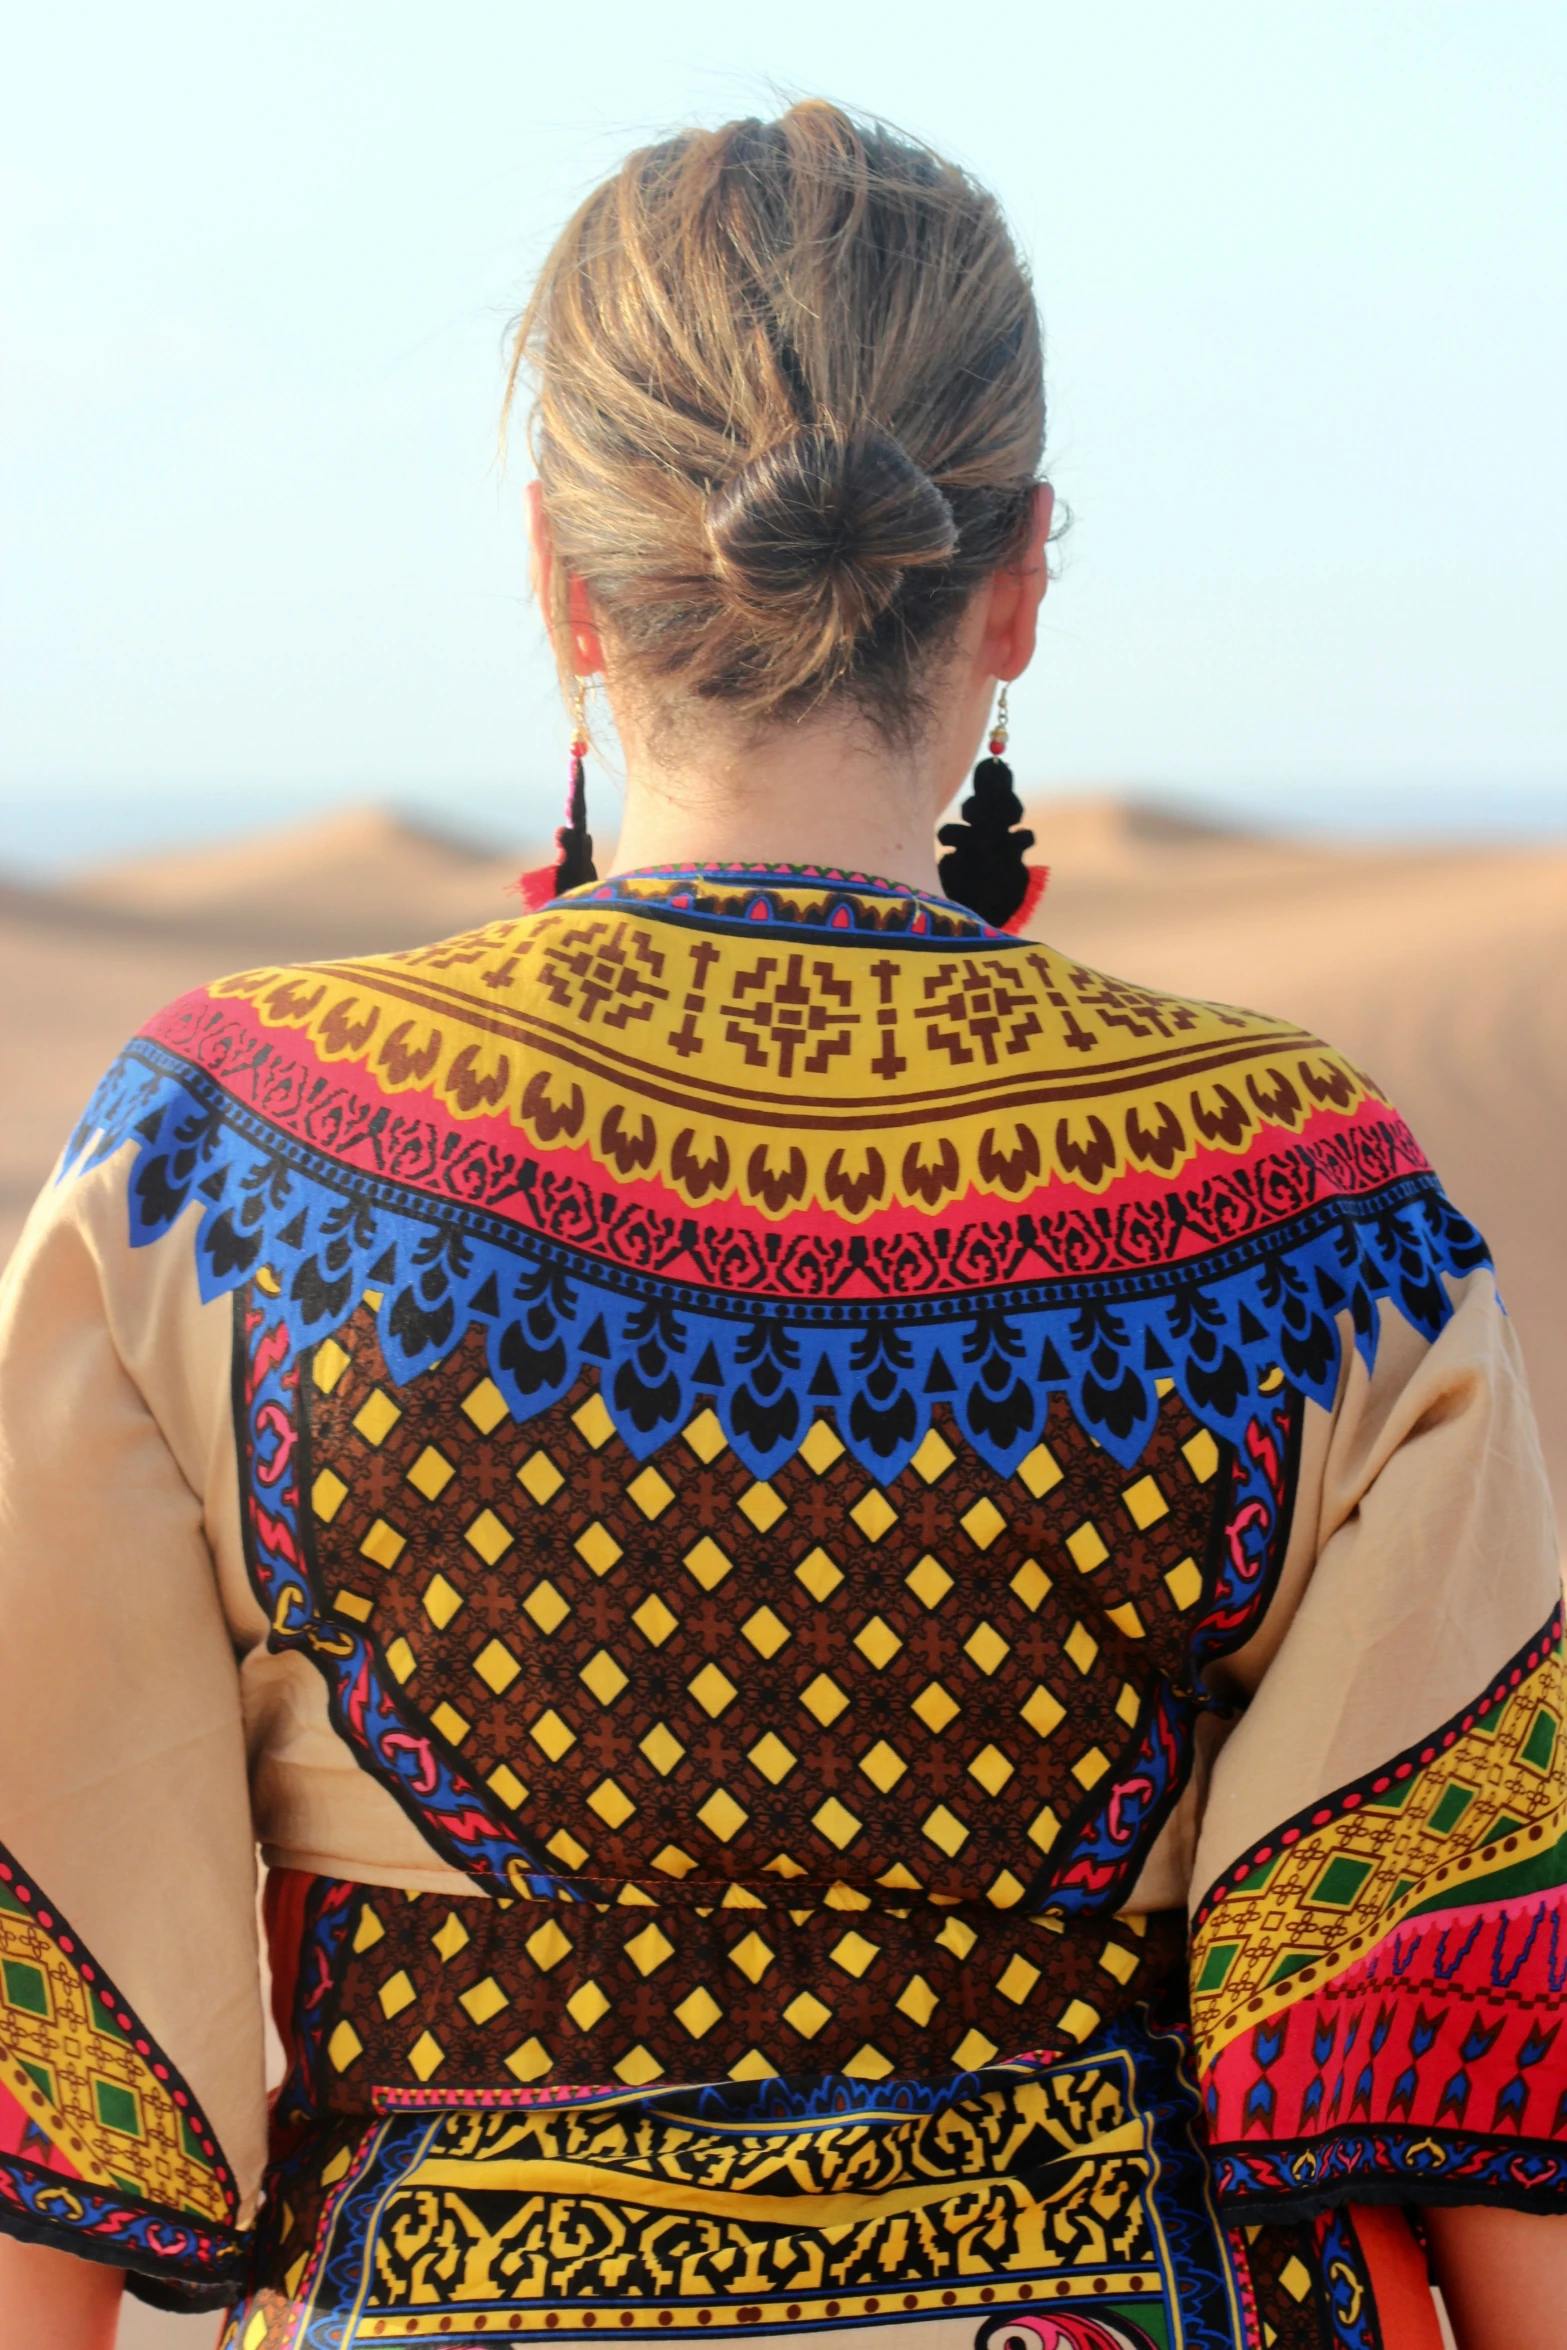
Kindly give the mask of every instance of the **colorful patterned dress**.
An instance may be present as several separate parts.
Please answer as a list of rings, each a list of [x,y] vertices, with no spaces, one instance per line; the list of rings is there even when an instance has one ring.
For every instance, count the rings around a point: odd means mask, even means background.
[[[136,2291],[174,2306],[236,2307],[224,2341],[251,2350],[614,2332],[808,2337],[868,2326],[929,2350],[1401,2350],[1436,2339],[1411,2209],[1435,2202],[1567,2208],[1561,1609],[1556,1543],[1519,1362],[1484,1250],[1371,1080],[1289,1024],[1126,986],[907,889],[836,872],[717,867],[634,874],[424,951],[225,979],[156,1017],[104,1080],[8,1271],[0,1333],[0,2227],[128,2266]],[[254,1889],[258,1839],[286,2081],[267,2112]]]

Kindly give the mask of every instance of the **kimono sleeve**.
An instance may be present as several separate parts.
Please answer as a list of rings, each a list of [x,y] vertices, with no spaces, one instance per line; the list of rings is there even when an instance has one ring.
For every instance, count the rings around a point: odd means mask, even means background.
[[[1270,1655],[1254,1660],[1251,1702],[1216,1764],[1193,1880],[1193,2020],[1219,2194],[1232,2220],[1299,2219],[1343,2200],[1567,2209],[1567,1868],[1561,1577],[1551,1506],[1518,1352],[1488,1269],[1451,1283],[1452,1314],[1430,1343],[1385,1304],[1374,1373],[1349,1345],[1335,1413],[1314,1413],[1296,1506],[1303,1584]]]
[[[184,1302],[195,1295],[182,1233],[133,1258],[126,1241],[123,1163],[53,1186],[32,1217],[0,1289],[0,2134],[0,2230],[130,2269],[132,2290],[167,2307],[223,2307],[236,2296],[244,2227],[262,2165],[265,2119],[262,2026],[255,1929],[255,1875],[237,1673],[203,1525],[202,1464],[227,1396],[221,1356],[216,1395],[182,1355]],[[181,1459],[148,1399],[148,1364],[163,1358]]]

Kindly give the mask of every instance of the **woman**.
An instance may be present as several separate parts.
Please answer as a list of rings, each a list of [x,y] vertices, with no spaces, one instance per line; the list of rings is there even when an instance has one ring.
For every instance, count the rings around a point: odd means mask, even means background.
[[[1369,1079],[1289,1024],[1110,981],[1004,929],[1028,892],[1005,770],[985,767],[940,890],[931,833],[1034,638],[1050,523],[1038,334],[1028,285],[992,201],[930,154],[815,104],[634,155],[563,233],[520,331],[516,363],[533,374],[537,579],[566,677],[604,680],[630,778],[617,878],[594,877],[580,811],[562,838],[564,898],[423,952],[226,979],[152,1021],[101,1087],[9,1270],[4,1317],[3,2160],[8,2341],[107,2341],[119,2282],[170,2306],[237,2306],[223,2339],[244,2349],[621,2329],[826,2336],[869,2323],[922,2350],[1432,2344],[1429,2243],[1467,2350],[1566,2339],[1567,2038],[1561,2035],[1562,1632],[1554,1539],[1522,1377],[1484,1252]],[[265,1853],[273,1998],[290,2065],[267,2132],[253,1916],[253,1838]]]

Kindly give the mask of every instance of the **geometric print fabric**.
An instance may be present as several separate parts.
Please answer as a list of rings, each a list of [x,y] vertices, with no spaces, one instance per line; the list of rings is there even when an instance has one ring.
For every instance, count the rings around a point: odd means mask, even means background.
[[[677,2329],[684,2337],[917,2318],[966,2318],[964,2341],[997,2312],[1038,2306],[1046,2337],[1082,2350],[1124,2340],[1227,2350],[1238,2338],[1228,2269],[1210,2232],[1173,2213],[1171,2199],[1198,2189],[1178,2036],[1157,2041],[1137,2026],[1091,2059],[997,2071],[881,2102],[870,2092],[821,2112],[805,2082],[504,2111],[413,2112],[370,2123],[329,2119],[281,2163],[262,2267],[270,2283],[237,2316],[229,2341],[250,2350],[315,2350],[391,2337],[479,2342],[489,2334]]]
[[[1560,1606],[1547,1624],[1460,1716],[1246,1854],[1202,1906],[1194,1939],[1194,2017],[1215,2175],[1228,2210],[1272,2211],[1296,2193],[1440,2186],[1446,2198],[1561,2200],[1567,2181],[1567,2098],[1549,2061],[1561,2034],[1564,1921],[1563,1796],[1557,1762],[1563,1716]]]
[[[1296,2225],[1248,2226],[1236,2231],[1238,2256],[1245,2262],[1261,2350],[1338,2350],[1342,2338],[1333,2332],[1330,2298],[1319,2246],[1320,2223],[1306,2222]]]
[[[1266,1131],[1297,1133],[1324,1103],[1344,1114],[1378,1099],[1368,1079],[1303,1030],[1228,1007],[1185,1002],[1094,973],[1047,948],[998,938],[946,953],[928,938],[877,947],[828,921],[811,949],[797,933],[821,915],[786,891],[764,893],[788,942],[743,919],[726,937],[661,913],[570,902],[415,952],[312,969],[268,968],[234,975],[209,992],[256,1037],[287,1035],[352,1082],[360,1068],[389,1105],[411,1097],[458,1126],[483,1118],[543,1159],[572,1148],[619,1185],[646,1180],[682,1209],[735,1200],[749,1219],[819,1210],[840,1226],[898,1206],[924,1217],[975,1193],[1014,1202],[1058,1181],[1101,1193],[1111,1181],[1156,1170],[1167,1181],[1203,1151],[1243,1153]],[[998,1079],[1027,1073],[1022,1098]]]
[[[448,1748],[503,1821],[580,1884],[640,1885],[662,1903],[702,1903],[713,1885],[748,1885],[779,1906],[833,1883],[892,1907],[909,1894],[1012,1908],[1072,1822],[1134,1754],[1158,1682],[1188,1682],[1185,1652],[1228,1483],[1220,1449],[1170,1391],[1136,1475],[1121,1471],[1054,1397],[1041,1440],[1009,1480],[978,1459],[943,1406],[908,1469],[885,1487],[866,1477],[822,1412],[780,1472],[755,1480],[705,1407],[644,1465],[626,1450],[590,1375],[549,1410],[518,1424],[486,1372],[481,1336],[471,1331],[442,1364],[400,1389],[387,1376],[368,1304],[300,1366],[308,1518],[321,1605],[367,1630],[401,1699]]]
[[[896,1911],[845,1907],[648,1909],[632,1904],[468,1900],[355,1887],[312,2092],[321,2107],[342,2113],[470,2101],[499,2086],[609,2086],[836,2072],[864,2080],[942,2077],[1024,2051],[1062,2055],[1139,2003],[1179,2001],[1185,1965],[1184,1917],[1177,1912],[1121,1920],[1073,1919],[1058,1933],[1045,1921],[922,1904]]]
[[[434,2096],[383,2118],[326,2116],[278,2168],[259,2271],[276,2280],[248,2299],[228,2340],[249,2350],[324,2350],[388,2337],[479,2342],[491,2332],[560,2331],[575,2338],[606,2328],[683,2335],[864,2323],[889,2318],[968,2318],[970,2328],[999,2309],[1032,2342],[1039,2333],[1058,2350],[1174,2344],[1194,2350],[1369,2350],[1380,2340],[1365,2261],[1344,2213],[1228,2234],[1228,2261],[1202,2226],[1177,2037],[1161,2043],[1134,2024],[1102,2042],[1098,2055],[1017,2071],[1002,2070],[879,2108],[874,2093],[839,2104],[827,2127],[800,2083],[442,2114]],[[998,2320],[962,2338],[994,2342]]]
[[[232,2184],[206,2125],[139,2023],[13,1860],[0,1851],[0,2145],[8,2148],[5,2107],[25,2117],[17,2150],[37,2167],[225,2224],[233,2217]],[[69,2205],[72,2191],[62,2184],[58,2195]]]
[[[1241,2033],[1265,2024],[1406,1926],[1403,1970],[1408,1973],[1420,1934],[1406,1923],[1426,1908],[1486,1901],[1490,1877],[1500,1879],[1554,1851],[1564,1827],[1557,1754],[1565,1715],[1560,1627],[1556,1622],[1455,1722],[1247,1854],[1202,1906],[1194,1940],[1193,2017],[1208,2062]]]

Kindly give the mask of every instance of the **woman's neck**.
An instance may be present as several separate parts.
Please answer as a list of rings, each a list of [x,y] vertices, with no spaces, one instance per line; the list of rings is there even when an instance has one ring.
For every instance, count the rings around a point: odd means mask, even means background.
[[[680,756],[653,758],[633,729],[622,732],[627,770],[625,814],[614,862],[619,872],[668,863],[809,863],[874,874],[931,894],[938,892],[933,832],[942,807],[952,795],[937,744],[891,745],[842,715],[775,727],[747,743],[712,733],[680,744]]]

